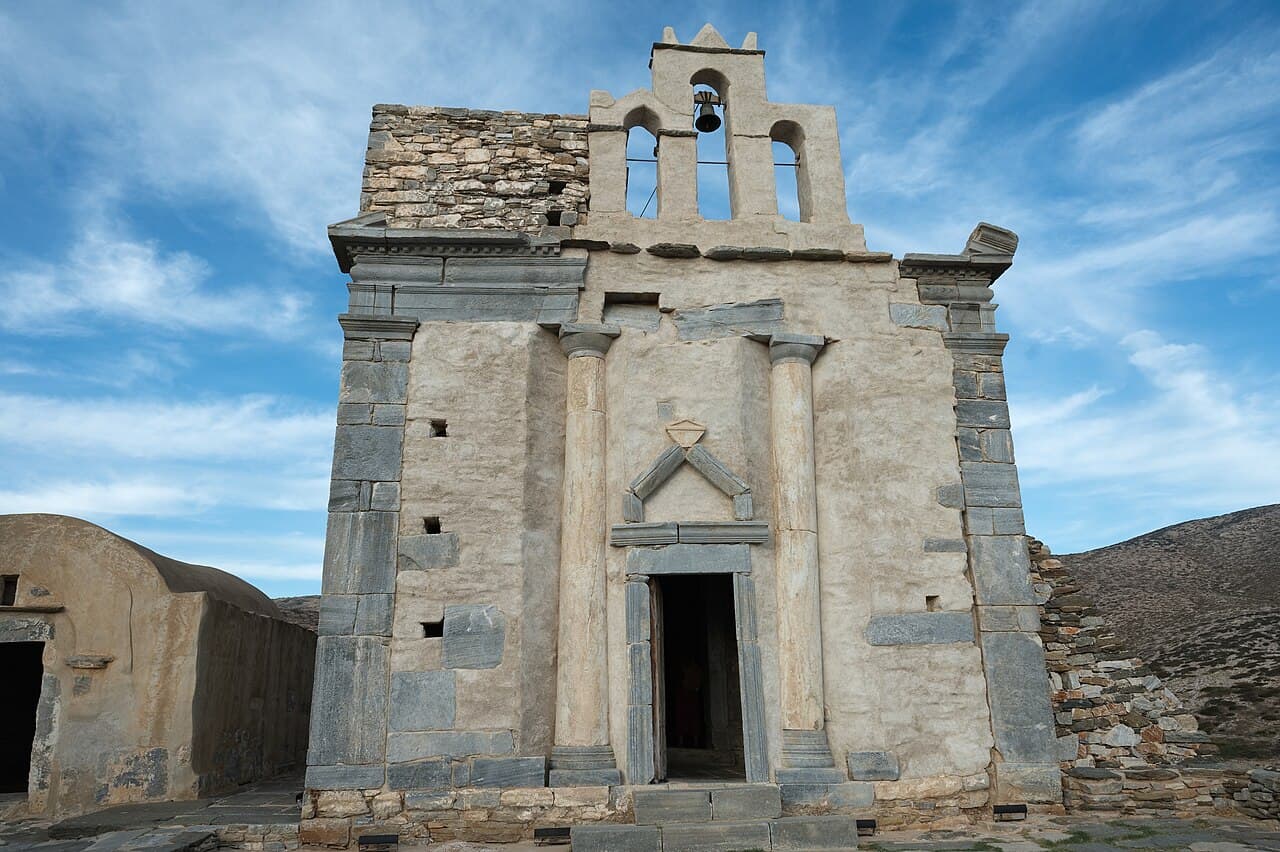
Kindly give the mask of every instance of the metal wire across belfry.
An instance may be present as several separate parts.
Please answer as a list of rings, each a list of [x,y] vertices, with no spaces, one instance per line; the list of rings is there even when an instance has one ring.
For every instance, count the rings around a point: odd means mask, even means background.
[[[655,186],[639,215],[640,219],[644,217],[649,205],[653,200],[656,195],[657,188],[655,180]],[[658,162],[656,158],[652,159],[627,157],[626,162],[652,163],[656,164]],[[695,160],[696,165],[729,165],[728,161],[711,161]],[[776,167],[789,167],[794,168],[798,167],[798,157],[795,163],[772,163]]]

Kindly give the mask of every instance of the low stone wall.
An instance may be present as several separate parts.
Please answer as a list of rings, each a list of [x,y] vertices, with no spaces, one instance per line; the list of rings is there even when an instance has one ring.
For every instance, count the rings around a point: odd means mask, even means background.
[[[360,204],[361,213],[385,211],[389,228],[489,228],[541,233],[548,224],[568,226],[585,223],[588,193],[587,117],[379,104],[373,109]]]
[[[300,848],[298,823],[285,823],[283,824],[231,824],[217,827],[215,833],[218,849],[244,850],[244,852],[286,852]]]
[[[1232,778],[1225,783],[1226,790],[1230,795],[1233,806],[1242,813],[1258,819],[1280,820],[1280,767],[1273,766],[1265,769],[1254,769],[1249,771],[1241,778]]]

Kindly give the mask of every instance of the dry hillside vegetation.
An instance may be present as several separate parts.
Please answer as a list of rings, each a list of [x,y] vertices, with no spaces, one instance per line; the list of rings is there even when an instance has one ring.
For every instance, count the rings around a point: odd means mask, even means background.
[[[1143,659],[1197,715],[1202,730],[1209,732],[1225,757],[1268,762],[1280,757],[1280,505],[1270,505],[1167,527],[1109,547],[1060,557],[1077,584],[1092,598],[1128,648]]]

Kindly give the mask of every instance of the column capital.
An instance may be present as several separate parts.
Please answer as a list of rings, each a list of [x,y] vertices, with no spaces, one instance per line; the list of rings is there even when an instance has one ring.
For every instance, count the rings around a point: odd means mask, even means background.
[[[769,351],[771,364],[776,366],[781,363],[798,362],[812,364],[826,342],[824,336],[784,332],[773,334],[769,340]]]
[[[620,328],[614,325],[578,323],[567,323],[560,326],[559,335],[561,348],[568,358],[585,357],[604,358],[614,339],[620,335]]]

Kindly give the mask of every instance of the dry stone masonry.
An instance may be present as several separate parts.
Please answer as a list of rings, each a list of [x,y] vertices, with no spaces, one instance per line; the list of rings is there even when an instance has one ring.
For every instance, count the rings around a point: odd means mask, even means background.
[[[359,216],[329,228],[339,266],[350,278],[318,649],[318,665],[301,842],[343,847],[380,832],[413,839],[516,840],[544,827],[573,825],[575,849],[647,849],[749,838],[761,848],[794,848],[818,837],[855,839],[858,816],[893,825],[989,817],[995,804],[1061,809],[1060,756],[1020,503],[992,286],[1014,260],[1016,234],[981,223],[958,254],[869,253],[861,226],[849,221],[835,114],[830,107],[768,101],[755,34],[733,48],[709,25],[687,43],[668,29],[651,50],[652,86],[621,96],[592,91],[586,117],[376,106]],[[731,219],[708,221],[698,214],[696,91],[713,91],[723,129]],[[627,135],[641,127],[657,140],[656,217],[627,212]],[[776,142],[795,152],[799,220],[780,216],[772,153]]]

